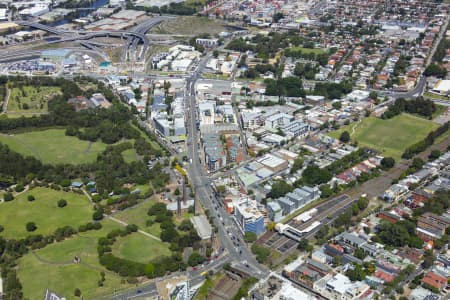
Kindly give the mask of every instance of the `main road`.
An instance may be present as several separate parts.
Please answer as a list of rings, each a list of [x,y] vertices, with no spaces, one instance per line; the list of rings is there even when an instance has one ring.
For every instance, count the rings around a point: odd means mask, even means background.
[[[170,278],[181,275],[187,275],[192,286],[199,284],[203,281],[202,272],[211,270],[215,272],[222,268],[224,264],[229,263],[235,264],[242,270],[247,270],[249,274],[260,279],[268,276],[269,270],[258,263],[244,243],[243,238],[232,217],[224,210],[219,199],[212,188],[210,179],[206,176],[200,160],[198,143],[199,137],[196,125],[196,97],[195,85],[206,65],[207,60],[212,56],[208,55],[200,59],[197,67],[186,80],[185,99],[186,108],[187,146],[188,148],[187,155],[191,162],[187,168],[190,180],[195,189],[197,201],[201,201],[204,208],[209,210],[210,214],[214,219],[215,225],[219,228],[216,237],[220,242],[220,247],[218,253],[221,256],[207,265],[203,268],[196,270],[192,269],[186,272],[173,274],[168,277]],[[155,280],[148,283],[110,297],[107,299],[116,300],[125,300],[143,297],[150,297],[158,295]]]
[[[249,273],[259,278],[267,276],[268,270],[257,262],[245,244],[240,230],[237,226],[233,218],[226,212],[211,185],[211,180],[206,176],[205,171],[201,163],[199,144],[200,139],[196,124],[197,117],[196,116],[196,92],[195,85],[206,65],[207,61],[212,55],[209,54],[201,58],[197,67],[186,81],[187,86],[185,92],[186,106],[187,114],[186,127],[188,132],[187,143],[188,148],[187,153],[190,163],[187,168],[190,180],[195,189],[196,201],[200,201],[204,208],[209,210],[210,214],[214,219],[215,224],[218,228],[218,232],[216,238],[220,241],[222,248],[226,249],[232,261],[248,269]]]

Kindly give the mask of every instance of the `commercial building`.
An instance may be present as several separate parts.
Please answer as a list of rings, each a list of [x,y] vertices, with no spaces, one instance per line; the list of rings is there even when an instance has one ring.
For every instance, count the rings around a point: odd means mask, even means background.
[[[283,210],[278,202],[272,201],[274,202],[271,202],[267,203],[267,214],[270,220],[274,222],[280,222],[282,218],[283,214]]]
[[[214,124],[215,118],[215,101],[200,101],[198,105],[199,115],[200,121],[200,125],[203,125]]]
[[[166,137],[170,136],[170,127],[168,119],[166,114],[161,114],[156,116],[155,116],[153,120],[156,131],[158,131],[161,135]]]
[[[292,201],[285,197],[282,197],[277,199],[278,204],[279,204],[283,211],[283,215],[288,215],[292,213],[292,212],[296,210],[296,204]]]
[[[326,283],[326,292],[330,294],[330,298],[335,299],[349,300],[358,299],[370,290],[370,286],[365,283],[361,282],[356,282],[352,283],[348,277],[339,273],[338,273]]]
[[[196,40],[196,44],[204,46],[209,48],[214,47],[218,45],[218,39],[211,39],[197,38]]]
[[[450,219],[446,217],[437,215],[433,213],[428,212],[419,217],[417,223],[416,234],[425,241],[440,239],[445,232],[446,228],[450,227]]]
[[[205,215],[200,215],[198,216],[192,216],[190,220],[197,232],[199,236],[202,240],[209,239],[211,238],[212,234],[212,228]]]
[[[264,217],[261,212],[257,208],[256,201],[250,199],[246,199],[236,205],[234,211],[236,220],[240,227],[243,232],[252,232],[258,235],[262,234],[265,230]]]
[[[25,17],[37,17],[49,12],[49,7],[47,4],[43,3],[35,3],[34,6],[20,10],[19,13],[20,16]]]
[[[289,165],[287,161],[274,155],[271,154],[267,154],[262,157],[255,160],[259,163],[263,165],[271,171],[275,173],[277,173],[282,171],[287,170]]]
[[[264,126],[269,129],[274,129],[280,127],[278,126],[283,126],[288,124],[294,120],[294,116],[285,113],[277,112],[277,113],[270,115],[266,118],[264,122]]]
[[[317,186],[312,188],[310,187],[305,186],[301,188],[296,188],[294,191],[289,193],[284,196],[295,204],[295,208],[297,209],[303,206],[311,201],[318,199],[320,196],[320,191]]]
[[[369,242],[357,235],[352,233],[347,232],[343,232],[343,233],[337,236],[336,240],[343,242],[350,246],[354,248],[357,248],[363,251],[367,254],[373,257],[375,257],[379,252],[378,248],[374,245],[369,243]]]
[[[64,49],[52,49],[48,50],[44,50],[41,54],[42,59],[46,59],[58,61],[63,61],[66,57],[71,51],[72,50]]]
[[[5,8],[0,8],[0,21],[7,21],[8,19],[7,13],[7,9]]]
[[[448,95],[450,90],[450,80],[439,80],[433,87],[430,91],[437,94],[442,95]]]
[[[304,138],[308,136],[310,131],[310,125],[301,121],[297,120],[294,121],[289,123],[285,125],[280,127],[281,131],[289,138],[296,137]]]
[[[215,133],[210,134],[205,134],[202,136],[202,140],[205,157],[205,162],[207,166],[210,171],[215,171],[223,167],[227,164],[227,156],[219,136]]]

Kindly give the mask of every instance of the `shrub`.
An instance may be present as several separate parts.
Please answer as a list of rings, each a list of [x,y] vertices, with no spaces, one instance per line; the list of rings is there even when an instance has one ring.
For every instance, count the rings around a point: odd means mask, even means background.
[[[12,201],[14,199],[14,195],[13,197],[12,193],[8,192],[9,193],[5,193],[3,199],[4,197],[4,201]]]
[[[57,203],[58,207],[62,208],[66,206],[67,206],[67,201],[64,199],[59,199]]]
[[[28,222],[26,225],[26,229],[28,232],[32,232],[36,230],[37,228],[36,224],[33,222]]]

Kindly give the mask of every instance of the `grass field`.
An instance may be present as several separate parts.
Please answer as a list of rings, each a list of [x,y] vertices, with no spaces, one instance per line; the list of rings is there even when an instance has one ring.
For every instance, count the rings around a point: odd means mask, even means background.
[[[159,241],[146,236],[140,233],[134,233],[125,237],[116,238],[117,240],[112,247],[113,254],[119,257],[126,259],[143,263],[149,263],[152,259],[163,256],[168,256],[172,253],[169,249],[169,244],[165,243]]]
[[[8,238],[21,238],[29,235],[25,228],[26,222],[35,222],[37,226],[37,230],[32,234],[48,234],[53,233],[56,228],[68,225],[76,227],[87,222],[92,220],[92,209],[88,199],[83,195],[54,190],[47,188],[41,188],[39,187],[23,193],[16,197],[13,201],[0,203],[0,224],[5,227],[1,235]],[[61,208],[57,207],[57,201],[64,198],[68,203],[67,207]],[[33,195],[36,200],[29,202],[27,199],[28,195]]]
[[[63,242],[52,244],[44,248],[28,254],[21,258],[18,262],[18,277],[23,286],[24,298],[31,299],[42,299],[44,293],[47,288],[69,299],[79,299],[74,296],[74,289],[78,288],[82,291],[83,299],[97,299],[103,296],[113,294],[114,290],[118,290],[130,287],[129,284],[122,283],[121,277],[104,269],[98,262],[97,249],[97,239],[115,228],[121,227],[109,220],[102,221],[103,228],[98,231],[88,231]],[[98,283],[101,270],[106,273],[104,287],[98,287]],[[81,257],[81,263],[77,264],[72,263],[75,256]]]
[[[299,49],[302,53],[309,54],[309,53],[320,54],[325,53],[325,51],[319,48],[313,48],[295,47],[291,47],[290,50],[292,50],[299,51]]]
[[[147,215],[148,209],[156,203],[154,200],[146,200],[146,201],[138,205],[120,212],[114,215],[114,217],[129,224],[133,223],[137,225],[140,229],[158,237],[160,236],[161,231],[159,223],[155,223],[151,226],[146,226],[146,221],[153,218]]]
[[[209,19],[207,17],[181,16],[164,22],[150,30],[150,33],[184,35],[193,36],[206,33],[214,35],[227,30],[225,26],[221,22]]]
[[[358,141],[359,145],[373,148],[382,152],[382,156],[393,156],[396,160],[400,160],[402,154],[407,147],[421,140],[431,131],[437,128],[438,125],[430,121],[414,116],[407,114],[402,114],[391,119],[383,120],[378,118],[370,117],[364,119],[360,122],[355,123],[345,126],[333,132],[329,135],[337,139],[343,131],[347,131],[351,134],[351,139]]]
[[[10,95],[7,108],[8,112],[12,112],[16,113],[20,112],[33,113],[40,113],[47,112],[48,105],[48,101],[56,94],[60,93],[60,89],[57,87],[50,87],[42,86],[44,87],[23,86],[23,91],[18,88],[13,88]]]
[[[128,149],[122,152],[122,156],[124,157],[125,162],[130,163],[136,161],[137,161],[137,155],[135,149]]]
[[[440,95],[435,94],[430,92],[425,92],[423,96],[426,98],[435,99],[439,100],[450,101],[450,98],[446,96]]]
[[[96,142],[92,143],[88,141],[84,141],[80,140],[76,137],[66,136],[64,129],[47,129],[49,130],[35,131],[10,135],[4,135],[0,134],[0,142],[8,145],[13,150],[27,156],[33,156],[45,163],[49,163],[53,164],[60,163],[67,163],[76,164],[92,162],[96,160],[98,154],[105,150],[107,145],[101,142]]]

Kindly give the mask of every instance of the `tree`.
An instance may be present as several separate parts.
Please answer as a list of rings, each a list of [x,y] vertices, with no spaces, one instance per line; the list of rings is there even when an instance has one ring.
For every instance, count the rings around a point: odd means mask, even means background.
[[[350,140],[350,135],[348,131],[343,131],[340,136],[339,139],[340,141],[344,143],[348,143]]]
[[[438,158],[442,155],[441,151],[437,149],[433,149],[430,153],[429,158],[430,160],[434,160]]]
[[[21,183],[17,184],[14,188],[15,191],[17,192],[21,192],[25,189],[24,188],[23,184],[19,184]]]
[[[245,231],[244,240],[248,243],[252,243],[256,241],[257,237],[257,235],[253,232],[251,232],[247,231],[246,233]]]
[[[271,198],[276,199],[285,195],[293,190],[293,188],[291,185],[284,181],[275,181],[277,182],[273,183],[271,193]]]
[[[213,53],[213,57],[216,58],[219,56],[219,51],[218,50],[214,50]]]
[[[340,110],[342,107],[342,103],[340,101],[336,101],[332,103],[332,107],[337,110]]]
[[[168,243],[174,242],[177,238],[178,240],[179,235],[175,228],[172,226],[167,228],[166,228],[161,231],[160,237],[163,242],[170,242]]]
[[[27,200],[31,202],[35,200],[35,197],[34,196],[30,194],[30,195],[27,196]]]
[[[341,265],[342,261],[341,263],[341,256],[339,255],[337,255],[333,257],[332,262],[333,266],[336,266],[334,267]]]
[[[32,232],[36,230],[37,228],[36,224],[33,222],[28,222],[26,225],[26,229],[28,232]]]
[[[57,206],[61,208],[62,208],[66,206],[67,206],[67,201],[64,199],[60,199],[59,201],[58,199]]]
[[[348,278],[352,281],[363,281],[366,275],[365,270],[361,267],[363,266],[356,264],[353,269],[348,269],[346,273],[345,273]]]
[[[426,269],[432,266],[434,262],[435,258],[433,251],[434,250],[426,250],[423,257],[424,259],[423,263],[422,264],[423,268]]]
[[[12,201],[14,198],[13,194],[9,192],[5,193],[3,197],[4,201]]]
[[[217,186],[216,189],[217,193],[221,195],[225,193],[226,189],[227,188],[223,185],[219,185],[221,186]]]
[[[331,189],[330,185],[326,184],[324,184],[319,187],[319,188],[321,192],[320,197],[323,198],[327,198],[333,195],[334,191]]]
[[[150,216],[152,216],[164,214],[167,212],[167,208],[165,204],[163,203],[156,203],[149,209],[147,214]]]
[[[447,74],[447,70],[434,63],[432,64],[431,64],[425,69],[424,74],[426,76],[435,76],[440,78],[444,78]]]
[[[93,219],[94,221],[98,221],[103,219],[103,209],[97,209],[93,214]]]
[[[359,210],[363,211],[362,210],[366,209],[369,203],[369,199],[366,197],[360,197],[357,202],[357,205],[359,209]]]
[[[309,248],[312,248],[312,245],[310,245],[308,240],[303,238],[303,239],[300,240],[298,244],[297,249],[303,251],[307,251],[312,250]]]
[[[302,178],[305,183],[309,185],[316,185],[325,183],[332,179],[332,175],[329,170],[325,168],[323,169],[319,168],[318,166],[314,164],[309,164],[305,169],[302,174]]]
[[[303,167],[304,160],[302,160],[304,159],[299,157],[295,159],[292,167],[290,171],[290,174],[294,174],[295,173]]]
[[[278,21],[284,18],[284,17],[283,13],[279,12],[274,14],[272,20],[273,18],[273,23],[278,23]]]
[[[194,228],[193,227],[193,226],[191,222],[189,221],[191,220],[183,220],[179,226],[178,225],[178,229],[182,231],[186,231],[186,232]]]
[[[267,248],[256,243],[254,243],[251,248],[252,253],[256,255],[256,258],[259,263],[265,263],[270,255],[270,250]]]
[[[80,295],[82,294],[80,289],[79,288],[75,288],[74,292],[74,296],[78,297],[82,296]]]
[[[145,275],[149,278],[153,278],[154,276],[155,269],[154,264],[150,263],[145,266]]]
[[[197,252],[195,251],[189,256],[188,261],[188,265],[193,267],[194,266],[201,264],[206,260],[206,258]]]
[[[381,161],[381,165],[382,169],[387,170],[391,169],[395,164],[395,159],[391,157],[384,157]]]

